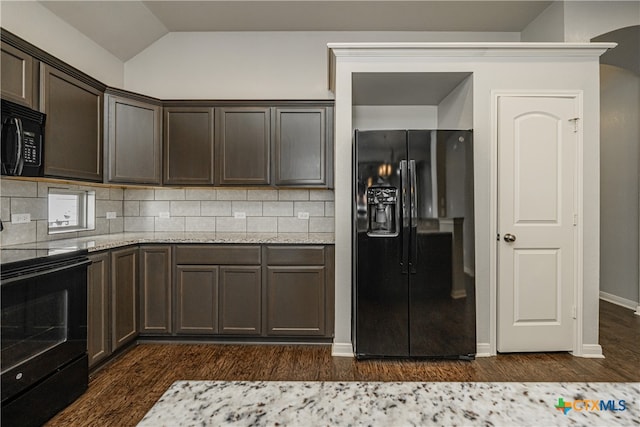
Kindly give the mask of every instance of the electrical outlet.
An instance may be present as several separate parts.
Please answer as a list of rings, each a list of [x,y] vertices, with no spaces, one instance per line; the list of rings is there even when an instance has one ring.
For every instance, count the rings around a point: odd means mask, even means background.
[[[106,218],[109,219],[116,219],[117,215],[116,212],[106,212]]]
[[[22,214],[12,214],[11,217],[11,223],[14,224],[28,223],[32,220],[29,213],[24,213]]]
[[[245,219],[246,217],[246,213],[244,212],[234,212],[234,218],[237,219]]]
[[[170,212],[159,212],[159,218],[164,219],[170,219]]]
[[[298,212],[297,217],[299,219],[309,219],[309,212]]]

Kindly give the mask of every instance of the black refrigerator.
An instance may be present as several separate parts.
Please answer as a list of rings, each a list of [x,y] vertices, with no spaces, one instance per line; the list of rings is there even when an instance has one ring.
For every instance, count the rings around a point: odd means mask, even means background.
[[[390,130],[362,131],[356,130],[354,147],[353,210],[354,221],[353,250],[354,257],[353,318],[354,355],[358,358],[448,358],[473,359],[476,353],[475,288],[472,271],[464,271],[464,265],[473,265],[473,165],[472,130]]]

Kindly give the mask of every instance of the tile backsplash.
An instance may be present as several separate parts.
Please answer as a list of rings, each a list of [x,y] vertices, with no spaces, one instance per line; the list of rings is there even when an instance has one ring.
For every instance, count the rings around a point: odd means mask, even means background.
[[[3,177],[0,180],[0,216],[4,229],[0,234],[0,245],[6,245],[87,236],[102,234],[118,233],[124,231],[123,205],[124,189],[117,187],[95,186],[83,184],[75,184],[20,180]],[[47,201],[48,192],[50,187],[56,188],[73,189],[95,191],[96,204],[95,215],[95,229],[90,231],[72,232],[49,235],[47,219],[48,210]],[[11,214],[27,214],[31,214],[31,221],[23,224],[11,224]],[[106,218],[106,212],[116,212],[116,219],[110,219]]]
[[[227,189],[138,189],[126,188],[124,192],[124,231],[133,231],[238,232],[280,233],[287,232],[334,232],[334,208],[333,191],[327,190]]]
[[[332,190],[286,189],[154,188],[115,187],[22,180],[1,177],[0,182],[0,217],[5,228],[0,234],[0,244],[6,245],[94,235],[144,231],[213,232],[255,232],[259,233],[312,232],[334,233],[334,194]],[[91,190],[95,191],[96,201],[96,230],[51,235],[47,234],[47,196],[49,187]],[[23,224],[11,224],[11,214],[31,214],[31,222]],[[116,218],[107,219],[107,212],[116,212]]]

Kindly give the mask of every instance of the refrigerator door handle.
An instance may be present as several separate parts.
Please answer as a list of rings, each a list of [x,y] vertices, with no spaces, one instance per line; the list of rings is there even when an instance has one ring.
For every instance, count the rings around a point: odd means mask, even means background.
[[[409,160],[410,190],[410,238],[409,265],[410,271],[413,275],[417,272],[416,268],[417,256],[417,228],[418,224],[417,213],[417,192],[416,169],[415,159]]]
[[[408,169],[406,160],[402,160],[400,163],[401,193],[402,231],[402,236],[401,243],[402,247],[401,252],[401,274],[408,274],[409,256],[409,245],[410,233],[409,229],[410,225],[409,216],[409,212],[408,191],[410,190],[408,184]]]

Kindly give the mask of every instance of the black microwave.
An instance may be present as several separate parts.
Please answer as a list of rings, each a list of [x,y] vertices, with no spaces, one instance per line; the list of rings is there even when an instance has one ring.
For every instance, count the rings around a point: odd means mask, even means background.
[[[1,147],[0,154],[2,175],[29,176],[44,176],[44,128],[46,115],[42,113],[21,105],[2,99],[1,104]]]

